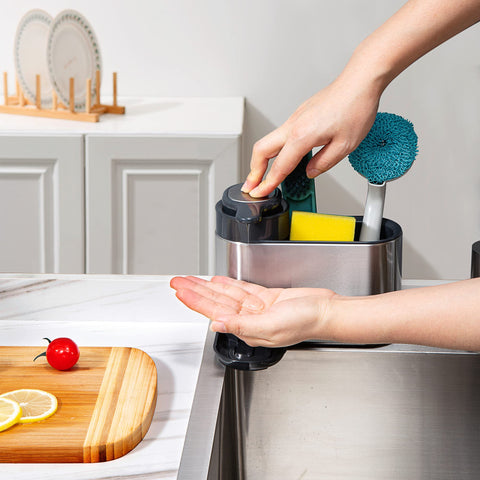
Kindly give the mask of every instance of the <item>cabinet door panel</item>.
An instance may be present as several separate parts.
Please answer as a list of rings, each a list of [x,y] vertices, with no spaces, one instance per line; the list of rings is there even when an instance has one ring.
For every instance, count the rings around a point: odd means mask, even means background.
[[[84,197],[83,136],[40,136],[10,135],[0,137],[0,203],[3,207],[0,211],[0,272],[45,273],[84,273],[84,230],[83,209]]]
[[[127,137],[117,138],[113,137],[87,136],[87,273],[158,274],[213,274],[214,260],[215,203],[228,185],[238,180],[239,138]]]
[[[205,255],[201,255],[201,247],[205,242],[205,232],[201,227],[202,215],[207,207],[206,202],[202,205],[201,191],[205,189],[207,169],[194,169],[177,165],[177,169],[157,168],[122,168],[117,164],[117,171],[123,176],[116,199],[118,207],[116,222],[114,219],[114,230],[122,232],[118,247],[122,250],[116,252],[117,262],[122,259],[122,265],[118,265],[123,271],[146,274],[154,274],[158,272],[175,272],[184,273],[191,272],[192,265],[198,266],[195,271],[204,271],[208,268]]]

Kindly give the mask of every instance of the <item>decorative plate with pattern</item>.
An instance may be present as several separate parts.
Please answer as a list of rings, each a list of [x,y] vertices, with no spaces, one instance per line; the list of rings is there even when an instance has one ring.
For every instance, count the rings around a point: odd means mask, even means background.
[[[86,81],[89,77],[92,82],[92,100],[96,87],[96,80],[95,73],[98,69],[101,73],[102,65],[99,44],[92,27],[83,15],[74,10],[63,10],[53,19],[48,40],[47,51],[47,61],[50,80],[61,102],[68,106],[69,100],[70,78],[74,77],[74,96],[75,108],[81,110],[85,108],[86,100]]]
[[[52,101],[52,86],[48,72],[47,57],[46,52],[52,18],[47,12],[39,9],[35,9],[27,12],[21,19],[16,30],[14,46],[14,56],[15,68],[17,79],[25,97],[32,103],[36,103],[36,75],[40,74],[40,82],[41,106],[44,108],[50,108]]]

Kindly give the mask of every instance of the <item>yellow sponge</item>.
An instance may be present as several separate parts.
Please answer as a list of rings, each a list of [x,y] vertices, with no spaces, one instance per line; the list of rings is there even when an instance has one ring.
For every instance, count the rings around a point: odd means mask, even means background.
[[[333,215],[299,211],[293,211],[291,218],[290,240],[295,241],[353,241],[355,230],[355,218],[347,216]]]

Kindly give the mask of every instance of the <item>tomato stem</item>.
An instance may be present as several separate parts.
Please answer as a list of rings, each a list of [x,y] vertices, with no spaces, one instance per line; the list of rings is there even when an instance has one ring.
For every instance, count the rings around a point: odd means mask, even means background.
[[[44,352],[36,356],[33,360],[34,361],[38,358],[42,356],[46,356],[46,352]]]

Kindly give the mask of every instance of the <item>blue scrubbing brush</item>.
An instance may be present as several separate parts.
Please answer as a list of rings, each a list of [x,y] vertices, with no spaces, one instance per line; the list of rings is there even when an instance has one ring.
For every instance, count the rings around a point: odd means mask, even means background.
[[[360,241],[379,241],[386,187],[386,182],[400,177],[408,171],[416,157],[418,150],[417,144],[418,138],[411,122],[398,115],[382,112],[377,114],[375,121],[370,131],[358,147],[349,156],[349,160],[353,168],[368,180],[368,186],[367,197],[360,236]]]
[[[314,180],[307,177],[306,172],[307,165],[312,157],[312,153],[310,152],[302,158],[302,159],[292,172],[284,180],[281,185],[283,198],[286,199],[289,205],[290,218],[293,211],[300,211],[316,213],[316,206],[315,185]]]

